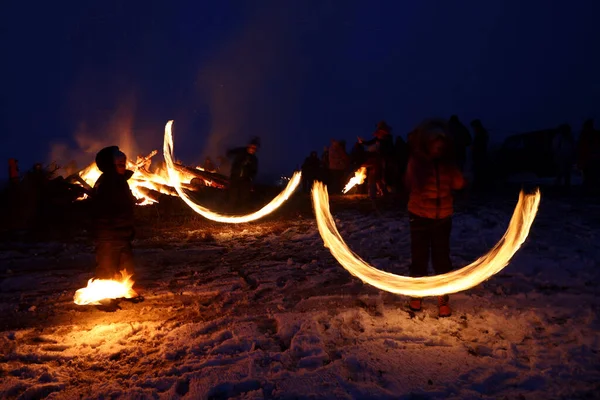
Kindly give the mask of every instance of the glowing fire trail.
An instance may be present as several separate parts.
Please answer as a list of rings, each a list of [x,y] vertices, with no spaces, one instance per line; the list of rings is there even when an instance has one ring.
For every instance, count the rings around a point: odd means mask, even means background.
[[[137,293],[132,289],[134,282],[131,278],[132,275],[127,273],[125,270],[121,270],[121,280],[97,279],[89,279],[87,287],[79,289],[75,292],[74,299],[75,304],[82,305],[101,305],[100,301],[106,299],[133,298],[137,296]]]
[[[224,215],[213,212],[208,209],[197,204],[182,190],[180,179],[174,167],[173,156],[172,120],[167,122],[165,127],[164,144],[163,151],[171,186],[175,188],[179,196],[183,199],[185,203],[197,213],[208,219],[218,222],[227,223],[243,223],[257,220],[269,214],[282,205],[288,199],[298,186],[301,180],[301,172],[295,172],[285,189],[270,202],[258,211],[247,215],[235,216]]]
[[[318,228],[325,245],[345,269],[365,282],[385,291],[411,296],[425,297],[459,292],[475,286],[492,276],[504,268],[526,239],[536,215],[541,197],[538,189],[533,195],[525,195],[522,191],[507,230],[504,235],[499,241],[489,252],[472,263],[460,269],[446,274],[428,277],[414,278],[396,275],[378,270],[367,263],[349,249],[339,233],[329,209],[329,199],[326,187],[321,182],[316,182],[313,187],[312,194],[313,206],[317,221]]]
[[[344,194],[351,190],[355,185],[359,185],[363,184],[366,177],[366,167],[360,167],[355,173],[354,177],[351,178],[344,188],[343,191]]]

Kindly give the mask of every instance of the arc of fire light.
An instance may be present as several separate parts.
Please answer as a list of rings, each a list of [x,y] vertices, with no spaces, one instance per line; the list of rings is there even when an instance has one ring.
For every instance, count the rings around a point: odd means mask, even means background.
[[[313,185],[312,194],[313,206],[319,231],[325,245],[340,264],[352,274],[363,281],[380,289],[394,293],[417,297],[432,296],[460,292],[475,286],[497,273],[505,267],[526,239],[536,215],[541,197],[539,190],[528,196],[521,191],[519,199],[505,234],[489,252],[467,266],[449,273],[435,276],[414,278],[397,275],[379,270],[371,266],[350,250],[339,233],[329,209],[329,196],[326,188],[321,182],[317,182]]]
[[[173,119],[166,123],[165,129],[163,150],[169,178],[170,185],[174,187],[178,194],[188,206],[197,213],[208,219],[218,222],[227,223],[243,223],[257,220],[269,214],[278,208],[288,199],[298,186],[301,180],[301,172],[295,172],[290,180],[284,190],[266,205],[257,211],[250,214],[237,216],[225,215],[214,212],[196,203],[182,190],[180,181],[177,173],[174,167],[173,156],[173,140],[172,129]]]

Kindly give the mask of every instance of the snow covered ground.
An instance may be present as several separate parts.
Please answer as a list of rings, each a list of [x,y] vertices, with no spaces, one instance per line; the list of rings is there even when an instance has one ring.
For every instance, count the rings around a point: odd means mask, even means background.
[[[408,312],[405,297],[384,293],[350,276],[324,248],[305,196],[266,221],[238,226],[213,224],[197,218],[165,219],[162,227],[155,223],[141,229],[135,244],[138,267],[138,284],[147,301],[137,304],[122,302],[115,312],[103,312],[92,306],[76,306],[72,301],[73,292],[93,276],[93,249],[87,241],[76,237],[67,243],[3,243],[0,255],[0,398],[179,398],[302,399],[306,398],[447,399],[555,399],[600,398],[600,301],[596,293],[600,280],[600,207],[572,199],[545,198],[543,191],[540,212],[527,242],[509,266],[486,283],[451,297],[454,316],[438,320],[435,299],[427,299],[423,313]],[[380,216],[370,212],[364,199],[339,199],[332,209],[341,233],[355,252],[377,267],[406,276],[410,257],[407,219],[402,207],[385,206]],[[501,237],[517,199],[517,192],[503,198],[473,199],[457,206],[452,239],[453,260],[457,266],[465,265],[485,252]]]

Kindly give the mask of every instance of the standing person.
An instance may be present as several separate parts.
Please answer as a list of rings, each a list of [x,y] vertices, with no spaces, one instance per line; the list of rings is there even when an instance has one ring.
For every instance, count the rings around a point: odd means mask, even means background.
[[[231,169],[230,179],[229,198],[230,202],[235,209],[241,206],[246,205],[250,197],[253,181],[258,173],[258,161],[256,153],[261,142],[257,137],[249,142],[247,146],[234,149],[228,151],[228,156],[233,158]]]
[[[118,146],[111,146],[103,149],[98,152],[95,159],[97,167],[102,173],[94,185],[92,200],[94,231],[96,246],[96,279],[114,279],[120,277],[120,271],[124,270],[129,274],[135,274],[135,265],[132,250],[132,241],[134,237],[134,207],[137,201],[130,189],[127,181],[134,173],[126,168],[127,156],[121,152]]]
[[[205,159],[205,160],[202,167],[205,171],[210,172],[215,172],[216,170],[216,168],[211,158],[207,156]]]
[[[329,148],[326,146],[324,146],[322,156],[321,154],[320,175],[320,180],[326,185],[330,184],[329,183]]]
[[[329,184],[331,188],[330,193],[338,194],[342,191],[343,185],[342,181],[349,164],[349,157],[346,152],[342,142],[332,139],[329,149]]]
[[[484,127],[479,119],[474,119],[471,124],[474,134],[472,146],[472,166],[474,181],[473,186],[481,190],[486,185],[488,177],[487,171],[487,158],[489,139],[488,131]]]
[[[406,174],[406,184],[409,195],[408,208],[410,225],[412,262],[410,268],[410,277],[427,277],[430,254],[434,271],[438,274],[448,273],[453,269],[450,257],[450,236],[452,224],[453,204],[453,191],[465,187],[465,179],[451,156],[451,145],[446,124],[438,119],[422,122],[411,138],[411,151]],[[438,297],[439,317],[446,317],[451,315],[448,295]],[[413,311],[421,311],[421,298],[411,298],[409,305]]]
[[[578,155],[577,164],[583,175],[583,194],[594,194],[600,185],[600,131],[594,130],[594,121],[590,119],[584,122],[580,136],[578,146]]]
[[[306,158],[302,166],[302,174],[303,190],[305,193],[309,193],[313,184],[313,182],[319,178],[320,160],[316,151],[312,151],[309,157]]]
[[[9,158],[8,163],[9,185],[10,183],[11,187],[17,186],[20,180],[20,176],[18,164],[18,160],[13,158]]]
[[[373,139],[366,141],[359,137],[358,142],[366,146],[371,146],[370,150],[367,151],[368,179],[369,195],[371,199],[375,199],[378,194],[384,195],[387,194],[387,183],[391,181],[390,174],[392,167],[394,148],[393,138],[391,134],[392,128],[384,121],[380,121],[377,125]]]
[[[563,185],[564,191],[568,193],[570,189],[571,180],[571,176],[575,153],[575,144],[570,125],[564,124],[559,126],[552,141],[554,160],[556,168],[556,185],[559,186]]]
[[[453,142],[453,150],[456,163],[462,173],[463,172],[466,161],[467,147],[471,145],[472,139],[468,129],[465,127],[456,115],[452,115],[449,120],[448,125],[448,133]]]

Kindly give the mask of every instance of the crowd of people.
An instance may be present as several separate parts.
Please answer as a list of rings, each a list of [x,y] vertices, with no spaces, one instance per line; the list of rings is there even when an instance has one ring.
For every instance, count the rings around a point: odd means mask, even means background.
[[[416,129],[407,135],[406,140],[400,135],[393,137],[392,128],[386,121],[380,121],[376,126],[371,139],[364,139],[359,136],[349,152],[346,151],[346,141],[331,139],[330,145],[325,148],[319,160],[315,150],[304,162],[302,168],[304,182],[303,189],[308,192],[314,180],[320,180],[328,185],[329,192],[335,194],[340,193],[348,179],[361,167],[365,167],[367,171],[367,183],[358,189],[359,193],[366,191],[371,199],[386,195],[391,191],[401,192],[405,190],[404,178],[410,156],[414,153],[414,135]],[[473,136],[456,116],[452,116],[444,125],[450,154],[460,170],[464,170],[469,146],[471,148],[476,186],[484,186],[489,138],[488,132],[479,120],[474,120],[471,124],[473,131]]]
[[[405,140],[401,135],[393,136],[391,127],[384,120],[377,124],[371,139],[366,140],[359,137],[350,150],[346,151],[346,141],[331,139],[330,145],[325,147],[320,157],[313,150],[302,165],[304,191],[309,192],[313,181],[318,180],[327,184],[330,193],[337,194],[360,167],[367,168],[367,182],[356,190],[360,193],[367,193],[373,199],[387,194],[391,191],[402,192],[406,190],[404,178],[409,159],[413,153],[412,139],[414,131],[408,133]],[[562,187],[565,192],[569,191],[574,168],[580,172],[583,179],[582,194],[587,195],[598,194],[600,189],[600,132],[594,128],[593,120],[587,120],[583,125],[579,139],[576,140],[569,125],[564,123],[552,131],[551,144],[552,161],[556,186]],[[493,155],[490,151],[490,135],[479,118],[470,122],[470,131],[455,114],[445,123],[449,152],[461,172],[467,172],[467,159],[470,159],[471,188],[476,191],[483,191],[489,188],[497,178],[498,165],[493,165]],[[539,150],[544,146],[540,143]]]
[[[450,252],[454,192],[467,186],[464,174],[468,152],[471,151],[473,188],[485,189],[489,168],[489,134],[479,119],[473,120],[470,125],[473,133],[454,115],[448,121],[437,119],[426,120],[408,134],[406,140],[400,136],[393,138],[392,129],[384,120],[378,123],[370,140],[359,137],[348,154],[345,141],[333,140],[320,157],[316,151],[311,152],[302,165],[304,191],[309,191],[314,181],[319,180],[327,184],[331,193],[340,193],[349,176],[362,167],[366,169],[367,180],[366,189],[371,200],[386,195],[389,190],[402,191],[408,196],[407,206],[411,239],[411,254],[410,277],[427,277],[430,260],[435,274],[445,274],[453,269]],[[96,182],[91,193],[93,229],[96,246],[96,278],[115,279],[123,268],[132,275],[135,270],[131,244],[135,234],[133,211],[137,200],[133,195],[127,182],[133,173],[126,168],[128,158],[116,145],[101,150],[96,156],[96,164],[102,173]],[[585,193],[597,191],[600,181],[600,133],[590,120],[585,122],[578,143],[574,139],[571,129],[568,125],[561,125],[553,136],[552,145],[557,182],[568,185],[574,163],[583,171]],[[229,150],[226,157],[231,160],[229,192],[229,201],[233,210],[248,202],[258,170],[257,151],[260,145],[259,138],[254,138],[245,146]],[[48,180],[48,172],[37,163],[24,180],[42,188]],[[20,185],[17,160],[11,159],[9,163],[10,186]],[[449,296],[438,297],[439,317],[451,316]],[[409,308],[415,312],[421,311],[422,298],[410,298]],[[204,165],[207,170],[217,169],[208,158]]]

